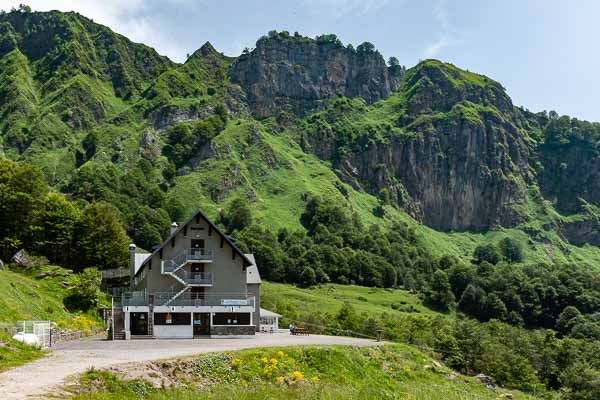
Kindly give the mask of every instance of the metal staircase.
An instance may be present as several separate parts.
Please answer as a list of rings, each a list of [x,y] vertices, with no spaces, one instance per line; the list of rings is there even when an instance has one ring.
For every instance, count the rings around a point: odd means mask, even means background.
[[[183,268],[188,264],[207,263],[211,263],[213,258],[213,254],[212,250],[201,248],[193,248],[189,249],[184,249],[181,253],[177,254],[174,258],[161,261],[161,274],[170,276],[184,287],[171,297],[162,305],[167,306],[191,287],[196,286],[201,286],[208,287],[212,286],[213,281],[213,277],[212,273],[200,272],[191,273]]]
[[[190,286],[186,286],[169,299],[162,305],[167,306],[169,305],[181,295],[188,290]]]

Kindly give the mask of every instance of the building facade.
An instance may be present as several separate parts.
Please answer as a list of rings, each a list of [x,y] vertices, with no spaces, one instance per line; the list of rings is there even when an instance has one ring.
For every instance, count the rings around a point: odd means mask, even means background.
[[[260,327],[260,276],[253,255],[244,253],[199,210],[193,216],[180,226],[173,224],[170,237],[150,253],[142,254],[136,252],[135,244],[130,246],[131,259],[130,290],[114,301],[113,312],[113,339],[124,339],[148,337],[161,338],[227,337],[253,336]]]

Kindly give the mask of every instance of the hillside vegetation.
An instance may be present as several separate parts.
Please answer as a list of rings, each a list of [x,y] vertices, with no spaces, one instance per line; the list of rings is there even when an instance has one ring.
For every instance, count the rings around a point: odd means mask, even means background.
[[[75,392],[74,399],[134,399],[140,396],[149,399],[285,399],[393,399],[402,398],[436,400],[496,399],[499,395],[472,379],[456,374],[451,370],[441,366],[426,355],[408,347],[396,345],[380,347],[294,347],[259,349],[199,356],[188,360],[171,360],[153,363],[154,374],[133,380],[108,371],[91,371],[84,375],[79,384],[70,389]],[[162,381],[171,382],[182,380],[186,382],[184,388],[155,388]],[[514,399],[530,399],[534,398],[511,390]]]

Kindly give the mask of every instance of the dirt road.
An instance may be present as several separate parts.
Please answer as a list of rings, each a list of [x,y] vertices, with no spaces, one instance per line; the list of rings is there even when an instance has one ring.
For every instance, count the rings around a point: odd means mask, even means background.
[[[65,343],[54,348],[50,356],[0,374],[0,399],[6,400],[40,398],[63,385],[66,377],[84,372],[91,367],[104,368],[118,364],[140,361],[145,361],[210,352],[215,352],[260,347],[319,344],[324,345],[344,345],[365,346],[379,344],[370,340],[317,335],[305,336],[292,336],[287,333],[278,333],[274,334],[259,334],[253,339],[214,339],[168,340],[109,341],[97,339],[92,339]]]

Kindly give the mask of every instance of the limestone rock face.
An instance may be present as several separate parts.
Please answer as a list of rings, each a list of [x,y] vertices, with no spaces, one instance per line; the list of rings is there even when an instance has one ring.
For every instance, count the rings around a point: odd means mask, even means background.
[[[527,168],[528,152],[526,146],[510,127],[494,124],[490,126],[473,126],[463,121],[459,115],[455,119],[418,127],[422,134],[407,138],[398,138],[387,144],[378,144],[361,153],[356,153],[341,162],[339,170],[343,178],[352,176],[362,184],[365,189],[374,194],[385,188],[397,202],[416,218],[434,229],[443,230],[481,230],[496,225],[513,226],[522,221],[522,217],[513,209],[514,205],[523,201],[525,197],[523,181],[528,180]]]
[[[286,39],[279,37],[268,38],[264,37],[258,41],[254,50],[239,57],[229,71],[231,80],[241,86],[247,94],[252,111],[257,117],[267,117],[282,111],[287,111],[300,115],[318,107],[322,100],[339,95],[350,97],[360,97],[369,103],[388,97],[393,90],[397,89],[405,71],[402,67],[388,68],[381,54],[374,50],[346,48],[336,41],[322,41],[299,37],[290,37]]]
[[[524,135],[519,130],[521,120],[501,86],[494,81],[460,71],[451,65],[430,61],[408,72],[397,95],[405,107],[382,131],[379,115],[353,108],[346,112],[335,104],[324,111],[324,116],[315,119],[314,125],[308,124],[308,133],[302,133],[301,144],[305,150],[331,161],[338,174],[345,182],[379,196],[382,190],[388,191],[391,199],[418,220],[437,230],[482,230],[496,225],[514,226],[528,218],[517,211],[526,198],[526,186],[535,179],[529,168],[531,150]],[[348,121],[356,122],[349,128]]]

